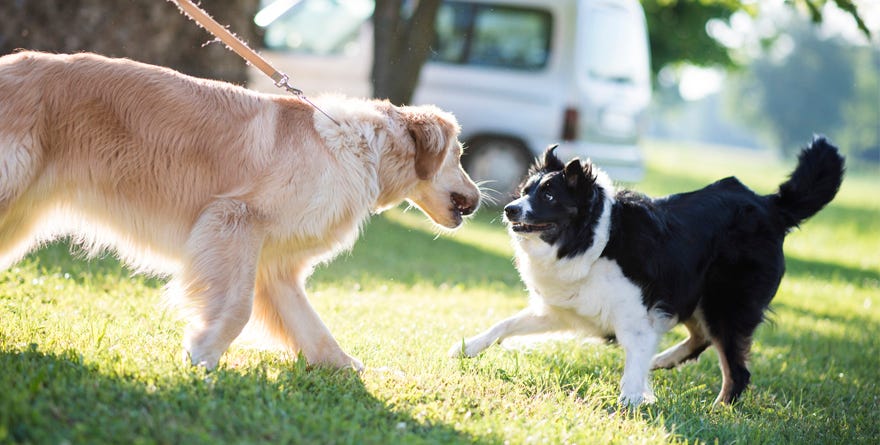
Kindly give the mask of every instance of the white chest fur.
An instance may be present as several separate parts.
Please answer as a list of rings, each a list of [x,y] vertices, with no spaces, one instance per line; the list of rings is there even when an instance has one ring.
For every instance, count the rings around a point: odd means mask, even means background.
[[[643,305],[641,289],[626,277],[615,261],[603,258],[598,259],[589,264],[583,264],[583,258],[556,260],[552,266],[541,261],[535,262],[533,257],[526,261],[520,261],[520,271],[529,289],[532,306],[543,306],[545,310],[551,310],[566,320],[568,325],[593,334],[600,335],[613,334],[617,325],[628,324],[628,320],[648,318],[648,309]]]

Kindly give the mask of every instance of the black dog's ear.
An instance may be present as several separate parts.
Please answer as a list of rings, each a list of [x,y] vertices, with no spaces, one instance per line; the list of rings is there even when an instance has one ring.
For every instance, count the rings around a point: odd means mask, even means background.
[[[555,154],[555,150],[559,145],[550,145],[545,151],[543,157],[543,161],[541,169],[549,172],[562,170],[564,167],[563,163],[559,159]]]
[[[591,160],[587,159],[583,165],[583,172],[584,176],[589,183],[594,184],[596,180],[596,175],[593,171],[593,166]]]
[[[563,174],[566,184],[569,188],[576,189],[580,187],[586,180],[584,171],[578,158],[575,158],[568,163],[564,168]]]

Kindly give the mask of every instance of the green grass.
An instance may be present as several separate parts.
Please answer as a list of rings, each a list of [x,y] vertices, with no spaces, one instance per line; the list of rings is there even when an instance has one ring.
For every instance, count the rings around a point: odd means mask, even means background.
[[[564,339],[515,350],[495,347],[471,361],[446,359],[448,346],[523,308],[527,299],[513,266],[511,249],[497,212],[483,212],[456,234],[438,236],[418,212],[394,210],[372,220],[354,250],[318,271],[309,283],[311,300],[345,349],[367,364],[363,375],[308,369],[281,352],[233,346],[213,373],[182,365],[180,347],[182,323],[161,302],[162,281],[131,275],[110,257],[86,262],[71,257],[65,244],[51,245],[0,275],[0,443],[669,443],[875,443],[880,440],[878,375],[880,350],[880,178],[871,172],[849,175],[836,201],[786,240],[788,273],[772,306],[771,321],[758,329],[752,355],[753,384],[734,408],[710,409],[721,382],[717,359],[710,349],[698,362],[652,375],[658,402],[634,411],[620,411],[615,404],[624,355],[618,347]],[[655,195],[692,189],[724,176],[735,175],[758,192],[772,192],[793,166],[794,159],[779,161],[761,153],[715,151],[650,142],[647,179],[637,188]],[[685,336],[678,327],[664,338],[664,348]]]

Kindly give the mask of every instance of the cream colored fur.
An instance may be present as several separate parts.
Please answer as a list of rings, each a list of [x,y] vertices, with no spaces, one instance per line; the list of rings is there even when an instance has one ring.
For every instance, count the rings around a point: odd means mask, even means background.
[[[296,97],[260,94],[222,82],[192,78],[165,68],[89,54],[63,55],[24,52],[0,58],[0,267],[7,268],[38,244],[68,234],[92,252],[113,247],[126,262],[141,271],[172,276],[167,293],[183,306],[188,324],[183,343],[192,362],[212,369],[249,319],[260,323],[294,352],[301,352],[310,364],[362,368],[361,362],[343,352],[306,299],[304,283],[315,266],[352,246],[366,217],[408,199],[442,227],[453,228],[479,204],[479,191],[459,165],[458,125],[453,116],[434,107],[396,107],[386,102],[326,97],[314,101],[342,125],[337,125]]]

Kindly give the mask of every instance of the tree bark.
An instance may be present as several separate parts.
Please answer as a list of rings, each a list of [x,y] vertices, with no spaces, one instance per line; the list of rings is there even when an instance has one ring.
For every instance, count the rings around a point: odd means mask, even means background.
[[[180,13],[178,7],[170,1],[146,0],[1,0],[0,5],[0,54],[10,53],[18,49],[25,49],[64,53],[90,51],[113,57],[123,57],[169,67],[191,75],[219,79],[242,84],[247,81],[247,71],[245,62],[205,31]],[[257,29],[252,19],[258,8],[259,0],[202,0],[201,5],[213,16],[247,42],[258,44]]]
[[[410,103],[424,62],[427,60],[434,37],[434,24],[441,0],[419,0],[411,14],[406,18],[402,12],[402,0],[377,0],[373,16],[374,28],[374,56],[371,77],[374,97],[387,99],[398,106]]]

